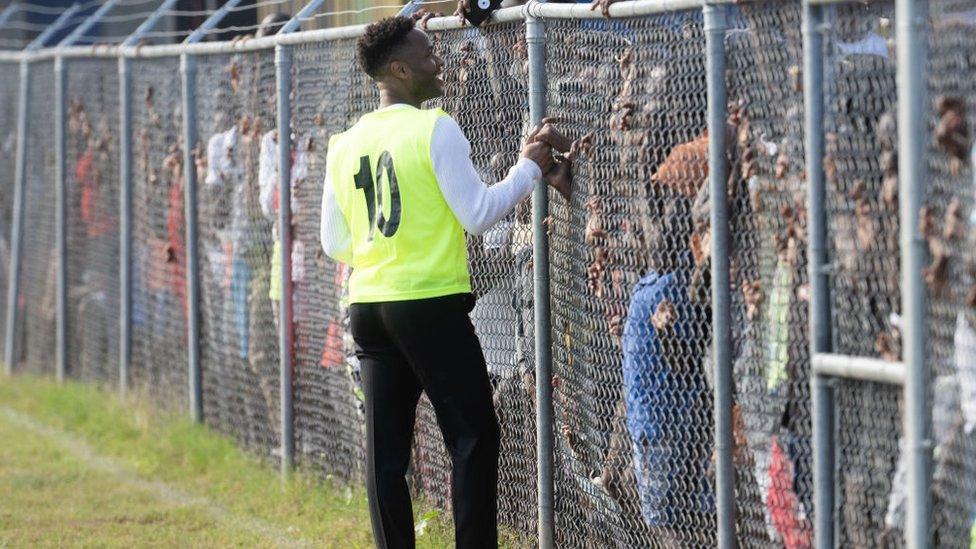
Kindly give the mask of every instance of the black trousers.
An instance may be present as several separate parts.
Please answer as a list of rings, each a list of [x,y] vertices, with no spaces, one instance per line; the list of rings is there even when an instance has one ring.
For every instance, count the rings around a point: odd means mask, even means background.
[[[492,404],[492,394],[483,353],[468,314],[475,302],[470,293],[428,299],[396,302],[353,304],[350,308],[351,328],[361,366],[367,425],[367,487],[374,537],[379,548],[413,548],[415,542],[411,501],[405,476],[409,465],[416,410],[421,391],[425,391],[432,404],[452,461],[452,499],[457,548],[497,547],[497,468],[499,449],[499,428]]]

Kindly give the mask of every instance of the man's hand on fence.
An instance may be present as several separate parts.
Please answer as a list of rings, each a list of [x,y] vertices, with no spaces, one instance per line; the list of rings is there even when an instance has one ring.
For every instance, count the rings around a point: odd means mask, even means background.
[[[412,19],[417,22],[418,26],[423,30],[427,30],[427,23],[432,18],[439,17],[443,17],[443,13],[439,12],[432,12],[426,9],[421,9],[411,14]]]
[[[521,149],[520,156],[530,159],[538,165],[543,174],[547,173],[553,166],[552,148],[548,143],[538,139],[537,138],[541,131],[542,126],[537,126],[526,138],[525,143]]]
[[[536,127],[527,138],[527,143],[545,143],[550,149],[550,166],[543,169],[544,178],[549,185],[556,190],[568,201],[571,197],[573,176],[572,171],[572,157],[573,141],[555,128],[555,123],[559,120],[550,117],[542,120],[541,125]],[[562,153],[570,153],[565,156],[552,157],[552,150]]]
[[[565,154],[569,152],[572,146],[572,140],[557,130],[555,125],[559,120],[553,117],[547,117],[542,120],[541,126],[535,135],[535,139],[541,141],[548,143],[552,148],[560,153]]]
[[[545,174],[545,179],[548,185],[559,192],[562,197],[569,202],[572,191],[572,165],[570,160],[561,158],[555,158],[553,168]]]
[[[468,23],[465,18],[464,13],[470,9],[470,0],[458,0],[458,3],[453,15],[458,17],[461,25],[464,26]]]
[[[590,11],[594,10],[599,7],[604,17],[610,17],[609,9],[612,4],[617,2],[621,0],[593,0],[590,5]]]
[[[553,166],[554,161],[552,155],[551,148],[548,144],[540,142],[530,142],[523,146],[520,156],[530,159],[538,165],[543,174],[547,173]]]

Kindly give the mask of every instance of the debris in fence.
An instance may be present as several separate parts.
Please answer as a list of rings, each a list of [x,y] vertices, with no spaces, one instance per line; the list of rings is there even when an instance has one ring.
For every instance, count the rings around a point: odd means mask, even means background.
[[[921,235],[927,239],[933,239],[937,234],[937,230],[935,226],[935,213],[932,207],[926,205],[921,208],[919,216],[919,231]]]
[[[878,333],[875,340],[875,349],[878,354],[883,360],[891,362],[897,362],[900,360],[901,338],[900,330],[897,327],[893,326],[887,330]]]
[[[953,197],[950,202],[946,210],[943,222],[944,228],[942,238],[948,241],[962,238],[966,235],[966,231],[968,224],[963,217],[962,210],[962,204],[959,197]]]
[[[854,185],[848,197],[854,201],[854,212],[856,223],[855,232],[860,250],[868,250],[873,247],[879,229],[878,224],[878,220],[873,213],[870,205],[867,200],[867,190],[865,182],[860,179],[854,181]]]
[[[928,241],[931,258],[931,262],[927,267],[923,268],[923,273],[926,283],[935,294],[941,294],[945,287],[947,282],[947,276],[950,254],[948,247],[944,241],[938,238],[930,238]]]
[[[240,86],[240,65],[236,61],[232,61],[229,65],[227,69],[229,76],[229,81],[231,88],[234,93],[238,93]]]
[[[788,70],[789,75],[792,86],[794,92],[798,93],[802,93],[803,89],[803,81],[802,68],[798,65],[791,65]]]
[[[898,203],[898,179],[897,174],[884,176],[885,177],[882,183],[882,197],[883,203],[889,207],[889,209],[897,211]]]
[[[603,210],[599,196],[593,196],[585,202],[584,207],[588,212],[588,217],[584,232],[584,242],[590,246],[594,246],[604,243],[604,240],[607,235],[604,227]]]
[[[966,107],[964,98],[947,96],[938,96],[935,101],[937,111],[940,118],[935,129],[935,136],[937,144],[952,158],[951,169],[953,175],[957,175],[961,167],[961,162],[966,159],[970,151],[969,146],[969,131],[966,116]]]
[[[740,288],[746,307],[746,315],[749,320],[754,320],[759,316],[764,299],[764,293],[762,289],[762,284],[760,280],[752,280],[750,281],[743,281]]]

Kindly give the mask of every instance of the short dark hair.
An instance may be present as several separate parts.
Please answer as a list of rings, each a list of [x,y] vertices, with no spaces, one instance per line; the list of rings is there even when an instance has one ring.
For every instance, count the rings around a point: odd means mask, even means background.
[[[387,17],[366,27],[365,33],[357,40],[357,60],[364,71],[372,77],[376,77],[384,66],[390,59],[395,49],[405,43],[407,35],[414,27],[415,23],[412,18],[403,16]]]

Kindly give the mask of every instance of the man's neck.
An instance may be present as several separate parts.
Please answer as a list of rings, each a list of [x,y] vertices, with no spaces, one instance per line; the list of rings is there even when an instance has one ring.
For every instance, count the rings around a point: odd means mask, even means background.
[[[395,90],[392,90],[380,87],[380,101],[379,108],[385,108],[397,104],[407,104],[419,109],[422,102],[413,97]]]

